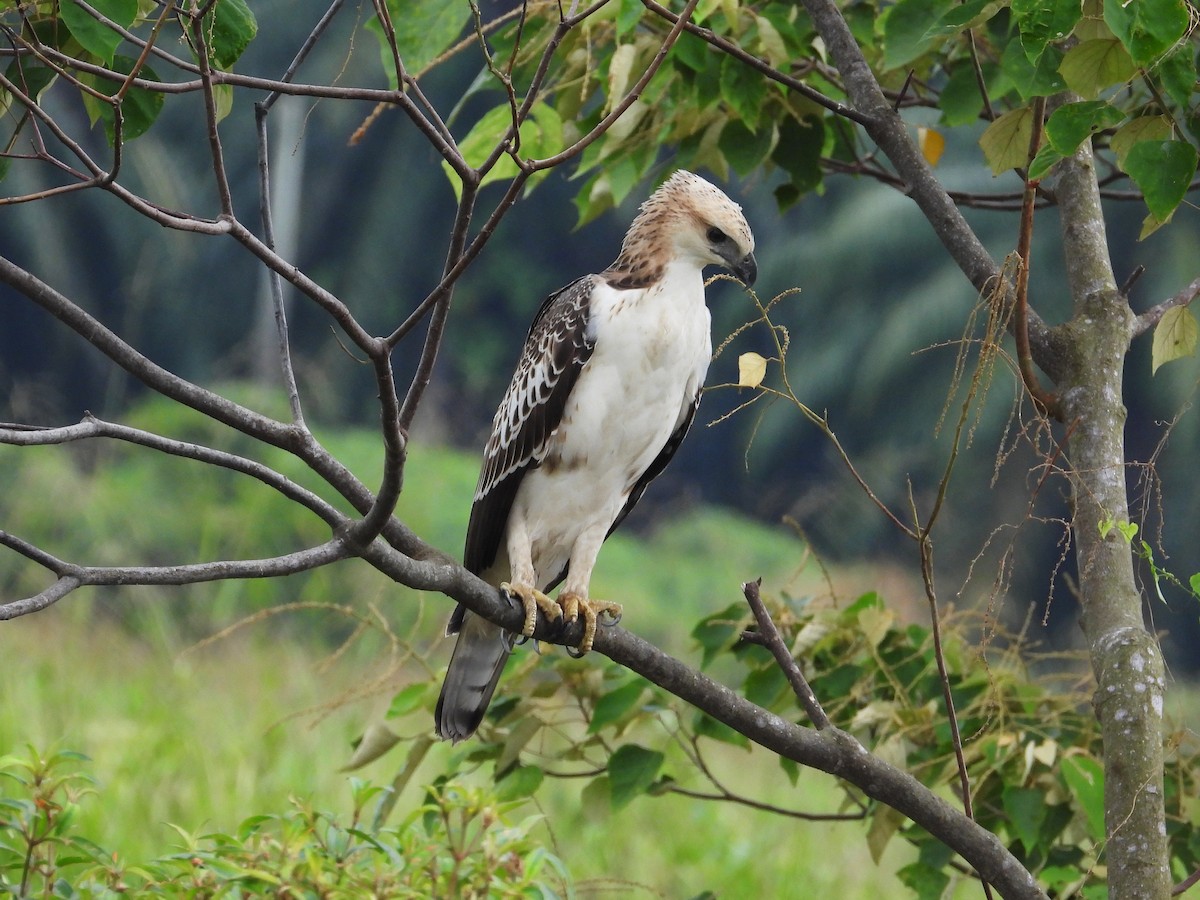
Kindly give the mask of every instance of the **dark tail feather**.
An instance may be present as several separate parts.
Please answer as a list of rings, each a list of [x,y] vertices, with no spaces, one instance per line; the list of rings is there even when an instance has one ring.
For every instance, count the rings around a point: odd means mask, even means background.
[[[512,639],[503,629],[464,609],[465,615],[457,623],[452,619],[451,625],[459,624],[459,634],[435,712],[436,731],[439,737],[457,742],[470,737],[478,727],[488,707],[512,647]]]

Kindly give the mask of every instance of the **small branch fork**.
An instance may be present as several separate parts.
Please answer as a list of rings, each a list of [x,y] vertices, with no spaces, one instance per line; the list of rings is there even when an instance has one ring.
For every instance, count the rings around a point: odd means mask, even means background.
[[[830,727],[831,723],[803,674],[798,664],[789,651],[762,600],[760,592],[761,582],[761,578],[741,584],[742,590],[748,605],[755,617],[763,644],[768,648],[785,675],[794,693],[814,726],[822,731]]]

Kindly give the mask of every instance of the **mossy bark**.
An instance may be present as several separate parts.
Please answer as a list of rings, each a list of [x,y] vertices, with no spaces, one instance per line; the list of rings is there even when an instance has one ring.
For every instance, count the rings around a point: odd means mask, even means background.
[[[1084,630],[1097,683],[1094,705],[1103,733],[1107,843],[1102,861],[1107,864],[1109,896],[1123,898],[1167,898],[1171,890],[1163,795],[1163,730],[1164,666],[1158,643],[1144,625],[1141,594],[1135,582],[1131,542],[1116,525],[1128,522],[1124,435],[1126,413],[1122,400],[1123,371],[1135,318],[1116,284],[1107,246],[1104,220],[1090,145],[1086,142],[1074,156],[1060,163],[1055,188],[1061,211],[1066,271],[1073,301],[1073,319],[1060,329],[1065,360],[1058,389],[1070,436],[1068,447],[1074,506],[1074,529]]]

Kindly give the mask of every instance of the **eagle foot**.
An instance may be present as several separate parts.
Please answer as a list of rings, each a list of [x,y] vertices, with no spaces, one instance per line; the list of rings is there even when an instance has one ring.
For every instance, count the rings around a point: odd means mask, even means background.
[[[552,621],[562,617],[563,611],[559,604],[542,592],[527,584],[505,582],[500,585],[500,590],[511,599],[519,601],[523,608],[525,616],[521,634],[527,638],[533,635],[536,625],[537,612],[539,608],[547,618]]]
[[[584,635],[577,649],[568,647],[568,652],[577,659],[591,650],[593,643],[599,616],[605,616],[612,620],[610,624],[615,624],[621,618],[622,608],[620,604],[599,600],[591,600],[572,591],[559,594],[558,604],[561,608],[564,621],[571,624],[582,614],[584,621]]]

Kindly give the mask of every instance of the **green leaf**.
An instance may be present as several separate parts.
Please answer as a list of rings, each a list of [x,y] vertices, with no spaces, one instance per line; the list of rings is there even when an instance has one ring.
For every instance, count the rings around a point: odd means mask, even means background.
[[[756,72],[733,57],[727,55],[722,64],[720,78],[721,97],[738,116],[749,130],[757,130],[769,83]]]
[[[1187,30],[1189,23],[1189,13],[1185,0],[1104,0],[1104,19],[1113,33],[1122,43],[1135,63],[1140,66],[1148,65],[1176,44]]]
[[[755,23],[757,27],[759,48],[768,61],[777,68],[787,66],[790,61],[790,55],[783,38],[770,19],[762,15],[755,15]]]
[[[1132,147],[1143,141],[1162,141],[1170,139],[1174,131],[1174,125],[1168,116],[1143,116],[1131,120],[1116,131],[1110,142],[1110,147],[1116,155],[1119,166],[1124,167],[1126,158]]]
[[[1061,758],[1060,769],[1064,779],[1071,790],[1076,805],[1081,808],[1087,821],[1090,835],[1097,842],[1103,841],[1105,837],[1104,804],[1104,777],[1102,765],[1093,758],[1079,755],[1068,755]]]
[[[1080,0],[1014,0],[1011,8],[1020,32],[1020,42],[1028,60],[1034,65],[1038,63],[1048,44],[1065,39],[1072,31],[1081,16],[1082,10]]]
[[[940,123],[948,127],[954,127],[973,123],[978,119],[983,107],[983,100],[973,66],[968,63],[962,63],[955,66],[941,92],[939,100],[941,111]]]
[[[1046,814],[1045,794],[1039,790],[1009,786],[1002,791],[1002,802],[1006,817],[1015,830],[1017,836],[1028,853],[1038,846],[1039,831]]]
[[[394,696],[385,718],[396,718],[407,714],[421,707],[427,694],[428,684],[424,682],[416,682],[401,690]]]
[[[1196,573],[1191,576],[1189,580],[1189,585],[1193,594],[1200,597],[1200,573]]]
[[[1048,119],[1045,126],[1045,133],[1048,141],[1054,149],[1064,156],[1073,153],[1085,139],[1098,132],[1119,123],[1124,117],[1120,111],[1102,100],[1068,103],[1057,109]]]
[[[645,9],[643,5],[635,0],[626,0],[618,4],[616,18],[616,32],[618,37],[622,37],[634,29],[640,20]]]
[[[1028,178],[1036,180],[1043,178],[1053,166],[1064,158],[1064,154],[1059,153],[1051,144],[1047,143],[1040,148],[1033,161],[1031,161],[1028,170]]]
[[[203,24],[208,42],[209,57],[213,67],[229,71],[257,33],[257,21],[244,0],[218,0],[214,7],[204,18]]]
[[[755,132],[746,127],[741,121],[733,120],[726,123],[721,132],[718,144],[719,149],[739,176],[746,177],[757,169],[770,151],[774,136],[772,128],[762,128]]]
[[[47,87],[51,85],[57,77],[57,73],[48,67],[32,63],[19,57],[9,65],[6,72],[6,77],[24,93],[35,101],[39,101],[40,97]],[[4,111],[7,107],[8,98],[6,93],[4,104],[0,104],[0,112]]]
[[[557,151],[563,144],[563,123],[555,110],[543,102],[535,104],[520,130],[520,155],[525,158],[536,158]],[[468,164],[477,167],[486,160],[512,123],[512,108],[505,102],[483,115],[460,144],[460,149]],[[517,164],[505,153],[482,178],[481,185],[514,177],[517,173]],[[461,186],[456,175],[447,163],[442,163],[457,196],[461,191]]]
[[[1032,133],[1032,110],[1026,106],[1007,112],[991,123],[980,138],[980,145],[995,176],[1007,170],[1025,166],[1029,161],[1029,146]]]
[[[802,119],[787,117],[780,122],[778,140],[771,156],[772,161],[790,175],[792,184],[799,192],[807,192],[815,189],[821,184],[823,177],[820,161],[825,139],[825,127],[822,119],[815,116],[807,116]]]
[[[618,810],[624,807],[633,799],[647,790],[654,782],[665,758],[661,752],[651,750],[636,744],[626,744],[617,749],[609,759],[607,768],[610,784],[612,809]]]
[[[1184,141],[1169,140],[1165,141],[1142,141],[1133,146],[1126,155],[1124,168],[1142,192],[1150,212],[1158,219],[1165,220],[1171,215],[1185,195],[1197,167],[1197,151],[1191,144]]]
[[[943,871],[918,862],[914,862],[898,870],[897,875],[903,884],[910,888],[920,900],[940,900],[949,884],[949,875]]]
[[[1049,45],[1041,55],[1036,65],[1030,63],[1019,41],[1010,41],[1006,47],[1001,58],[1001,67],[1023,99],[1028,99],[1035,96],[1048,96],[1063,89],[1066,85],[1058,71],[1063,58],[1060,50]]]
[[[1194,44],[1184,43],[1160,62],[1153,70],[1153,74],[1159,77],[1168,96],[1182,109],[1187,109],[1197,80],[1197,69],[1194,54]]]
[[[940,38],[931,32],[930,23],[936,23],[955,5],[953,0],[899,0],[888,12],[883,27],[885,53],[884,68],[888,70],[902,67],[921,56]]]
[[[628,713],[638,706],[647,685],[644,679],[638,678],[601,696],[596,702],[587,731],[588,735],[597,733],[604,727],[623,718]]]
[[[164,105],[164,97],[161,93],[136,87],[130,88],[124,97],[121,106],[123,121],[122,139],[126,141],[134,139],[146,132],[156,120]],[[83,93],[83,101],[93,124],[97,121],[102,122],[109,144],[114,144],[116,118],[112,104]],[[106,95],[114,95],[119,87],[117,83],[97,76],[80,74],[80,80]],[[137,61],[118,54],[113,59],[110,69],[121,74],[129,74]],[[152,81],[160,80],[154,71],[144,63],[138,73],[139,78]]]
[[[746,678],[744,684],[744,696],[752,703],[765,708],[771,708],[788,689],[788,681],[781,668],[773,662],[769,665],[751,671]]]
[[[116,50],[123,39],[117,31],[102,23],[82,8],[76,0],[62,0],[59,6],[60,17],[73,36],[84,49],[106,63],[111,63]],[[126,28],[132,24],[137,14],[137,0],[96,0],[91,5],[99,12],[119,25]]]
[[[390,18],[395,31],[397,49],[408,74],[418,76],[459,37],[471,14],[468,5],[437,0],[387,0]],[[374,32],[379,40],[383,68],[393,89],[397,89],[396,72],[391,48],[377,17],[371,17],[367,27]]]
[[[1183,306],[1176,306],[1166,311],[1155,328],[1153,337],[1152,358],[1152,375],[1163,364],[1195,353],[1200,336],[1200,326],[1190,308]]]
[[[522,799],[533,795],[544,780],[544,773],[542,769],[536,766],[527,765],[513,767],[498,781],[496,791],[497,799],[503,802]]]
[[[969,0],[959,5],[951,8],[928,33],[928,37],[956,34],[968,29],[977,27],[984,24],[996,15],[1006,5],[998,0]]]
[[[734,645],[745,625],[748,613],[744,604],[737,603],[700,621],[693,629],[691,635],[703,648],[701,667],[706,668],[716,656]]]
[[[1086,99],[1095,98],[1105,89],[1128,82],[1136,71],[1136,67],[1122,43],[1115,39],[1098,39],[1080,43],[1067,52],[1059,69],[1068,86]]]

